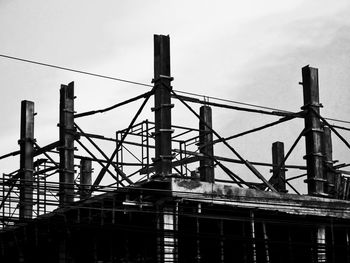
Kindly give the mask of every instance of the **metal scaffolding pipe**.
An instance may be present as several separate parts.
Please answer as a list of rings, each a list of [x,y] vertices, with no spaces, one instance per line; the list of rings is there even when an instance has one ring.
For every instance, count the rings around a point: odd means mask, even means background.
[[[172,79],[170,76],[170,40],[169,36],[158,35],[154,35],[154,90],[155,94],[154,99],[155,105],[152,109],[155,113],[155,156],[154,161],[156,169],[156,175],[166,176],[171,174],[171,164],[173,157],[171,153],[172,146],[171,143],[171,135],[173,131],[171,128],[171,108],[174,106],[171,103],[171,89],[172,91],[171,83]]]
[[[213,133],[208,127],[212,128],[212,112],[210,106],[200,106],[199,137],[199,151],[205,156],[214,156],[213,143],[212,145],[213,137]],[[207,182],[214,183],[215,180],[214,175],[214,162],[212,158],[204,158],[200,160],[200,165],[199,169],[200,173],[200,180]],[[204,121],[207,125],[203,124]]]
[[[19,211],[19,215],[20,219],[28,219],[32,218],[33,208],[33,180],[34,166],[33,162],[34,150],[34,102],[24,100],[21,103],[21,127],[19,144],[20,146],[20,168],[19,172],[20,180],[20,192]]]
[[[308,194],[317,196],[320,195],[325,195],[324,188],[325,182],[323,165],[322,142],[323,129],[321,127],[321,122],[317,115],[321,106],[319,100],[318,69],[306,66],[302,68],[302,77],[303,89],[304,105],[302,109],[306,110],[305,119],[305,130],[306,152],[305,158],[307,165],[307,177],[306,181],[308,185]]]
[[[64,206],[69,204],[74,201],[74,134],[75,130],[74,125],[74,82],[72,82],[67,85],[61,85],[60,94],[60,107],[59,130],[59,137],[60,141],[59,152],[60,161],[59,168],[59,180],[60,184],[59,199],[60,206]]]

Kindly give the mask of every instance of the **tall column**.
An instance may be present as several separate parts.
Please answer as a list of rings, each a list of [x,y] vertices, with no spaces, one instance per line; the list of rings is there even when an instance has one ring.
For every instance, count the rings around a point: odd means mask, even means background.
[[[317,263],[323,263],[327,262],[326,242],[326,233],[325,226],[321,226],[318,226],[317,233]]]
[[[155,107],[151,109],[155,112],[155,157],[154,159],[156,174],[164,177],[171,174],[171,163],[173,158],[172,154],[171,135],[173,131],[171,128],[171,108],[174,106],[171,103],[171,84],[172,78],[170,75],[170,41],[169,36],[158,35],[154,35],[154,89]]]
[[[164,208],[163,213],[163,229],[164,237],[163,241],[164,247],[163,246],[164,251],[163,253],[164,257],[164,259],[163,257],[164,262],[168,262],[177,263],[178,261],[178,250],[177,237],[176,239],[178,227],[177,208],[177,204],[175,208]]]
[[[254,211],[251,210],[250,213],[250,218],[251,234],[250,238],[251,242],[249,243],[251,243],[252,255],[251,262],[253,263],[257,263],[257,258],[256,241],[255,223],[254,215]]]
[[[305,158],[307,165],[307,177],[306,181],[308,185],[308,195],[324,195],[324,185],[326,181],[324,177],[322,146],[322,137],[323,131],[321,128],[321,123],[315,112],[319,114],[321,105],[319,101],[318,69],[305,66],[302,70],[303,94],[304,98],[304,105],[302,109],[306,110],[305,121],[305,130],[306,152]]]
[[[21,103],[21,127],[19,144],[20,146],[20,194],[19,215],[21,219],[28,219],[32,218],[33,206],[33,176],[34,168],[33,161],[34,153],[33,155],[34,135],[34,102],[24,100]]]
[[[59,128],[60,148],[59,146],[60,168],[59,177],[60,187],[59,200],[60,206],[63,206],[73,202],[74,200],[74,131],[75,133],[74,124],[74,82],[72,82],[67,85],[61,85],[60,94],[60,117]]]
[[[80,162],[80,190],[79,188],[80,196],[80,200],[86,199],[92,196],[90,190],[92,183],[92,177],[91,179],[92,171],[92,164],[91,160],[87,158],[83,158]]]
[[[325,192],[331,196],[335,196],[335,183],[337,174],[336,174],[330,170],[333,168],[333,156],[332,147],[331,130],[330,128],[325,126],[324,128],[323,139],[323,149],[325,168],[324,172],[327,180],[326,185]]]
[[[212,140],[213,142],[213,135],[211,131],[208,127],[212,127],[212,109],[208,106],[201,106],[200,109],[199,135],[199,147],[200,153],[204,154],[205,157],[212,157],[214,154]],[[200,173],[200,180],[207,182],[214,183],[215,178],[214,177],[214,163],[213,159],[209,158],[204,159],[200,160],[200,165],[199,169]]]
[[[177,237],[178,233],[178,204],[176,204],[175,207],[158,207],[157,210],[157,261],[159,263],[171,262],[176,263],[178,262],[178,241]]]
[[[285,172],[286,170],[284,165],[281,166],[282,161],[283,163],[284,157],[284,143],[282,142],[277,141],[272,144],[272,161],[273,167],[272,172],[273,170],[273,175],[271,181],[272,185],[275,187],[277,191],[282,192],[287,192],[286,188],[285,177]],[[278,172],[278,167],[280,167],[280,169]]]

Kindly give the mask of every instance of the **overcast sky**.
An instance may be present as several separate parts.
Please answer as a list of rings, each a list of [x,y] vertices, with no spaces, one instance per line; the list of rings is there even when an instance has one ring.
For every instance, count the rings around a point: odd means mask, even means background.
[[[0,0],[0,54],[8,55],[150,84],[153,74],[153,34],[169,34],[171,39],[171,56],[173,83],[174,89],[294,111],[298,111],[302,105],[301,68],[307,64],[319,68],[321,101],[324,106],[322,114],[336,119],[350,120],[350,91],[348,87],[350,67],[350,5],[347,0],[328,1],[324,0],[316,1],[297,0],[289,1],[272,0],[230,1],[94,1]],[[1,154],[18,149],[20,100],[34,100],[37,114],[35,135],[39,144],[43,145],[57,140],[59,85],[75,81],[77,99],[75,108],[78,112],[106,107],[130,97],[145,92],[147,88],[77,74],[0,58],[1,114],[0,133]],[[304,126],[301,120],[275,130],[269,130],[231,143],[240,150],[246,159],[260,161],[271,161],[271,142],[278,140],[285,141],[287,150]],[[214,110],[214,127],[225,137],[276,119],[234,112]],[[125,114],[132,112],[130,108],[81,121],[86,131],[99,132],[111,137],[117,129],[125,128],[131,117]],[[345,162],[350,161],[350,152],[334,138],[335,159]],[[304,140],[297,150],[299,162],[303,164],[304,144]],[[174,122],[181,122],[184,115],[174,113]],[[349,140],[349,132],[341,132]],[[4,168],[8,162],[1,161]]]

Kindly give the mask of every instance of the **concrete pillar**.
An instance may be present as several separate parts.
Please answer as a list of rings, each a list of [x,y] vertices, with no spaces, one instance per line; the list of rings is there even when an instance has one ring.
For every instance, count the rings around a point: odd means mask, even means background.
[[[286,180],[285,172],[286,170],[284,164],[281,167],[281,165],[284,160],[284,146],[283,142],[281,142],[277,141],[272,144],[272,154],[273,174],[271,182],[277,191],[282,192],[287,192],[285,180]],[[279,170],[278,172],[278,168],[280,168]]]
[[[262,226],[264,242],[265,261],[265,263],[270,263],[270,256],[269,247],[267,231],[266,227],[266,223],[264,222],[262,222]]]
[[[172,154],[171,135],[173,131],[171,127],[171,108],[174,106],[171,103],[171,83],[172,79],[170,76],[170,41],[169,36],[158,35],[154,35],[154,80],[153,78],[154,86],[154,108],[151,109],[155,112],[155,157],[154,159],[156,174],[164,177],[171,174],[171,163],[173,158]]]
[[[74,134],[75,130],[74,125],[74,82],[72,82],[67,85],[61,85],[60,94],[60,108],[59,131],[60,143],[59,152],[60,162],[59,169],[60,167],[59,176],[60,187],[59,198],[59,202],[61,207],[71,203],[74,201]]]
[[[317,230],[317,263],[323,263],[327,262],[326,251],[326,231],[325,226],[319,226]]]
[[[33,179],[34,167],[33,163],[34,151],[34,102],[24,100],[21,103],[21,127],[19,144],[20,146],[20,191],[19,214],[20,219],[28,219],[32,218],[33,206]]]
[[[208,127],[212,128],[212,109],[208,106],[200,106],[199,138],[199,150],[204,156],[208,156],[212,157],[214,154],[212,140],[213,142],[213,135],[211,131]],[[214,177],[214,163],[213,159],[209,158],[204,159],[200,160],[200,165],[199,169],[200,173],[200,180],[207,182],[214,183],[215,178]],[[206,123],[207,125],[203,124]]]
[[[163,211],[163,221],[164,243],[164,259],[163,257],[164,262],[174,262],[174,263],[178,262],[178,254],[176,233],[177,231],[177,209],[171,208],[165,208]]]
[[[301,108],[306,111],[305,118],[305,130],[306,152],[305,158],[307,165],[307,177],[306,181],[308,185],[308,194],[317,196],[324,195],[324,186],[326,181],[324,177],[322,143],[323,129],[321,129],[321,123],[315,112],[319,114],[321,106],[319,102],[318,69],[306,66],[302,68],[303,95],[304,99],[304,106]]]
[[[178,204],[176,204],[175,207],[170,207],[158,208],[157,215],[157,229],[158,233],[157,240],[157,263],[171,262],[178,263],[178,243],[177,239],[178,223]]]
[[[250,211],[250,219],[251,233],[250,237],[251,241],[251,247],[252,255],[251,262],[253,263],[257,263],[257,258],[256,241],[255,223],[254,214],[254,212],[252,211]]]
[[[92,164],[91,160],[87,158],[83,158],[80,162],[80,187],[79,191],[80,195],[80,200],[86,199],[92,196],[90,191],[92,183],[92,177],[91,179],[92,173]]]
[[[331,130],[330,128],[325,126],[323,129],[324,129],[322,147],[323,145],[324,164],[325,170],[324,168],[324,173],[326,177],[327,181],[325,187],[325,192],[329,195],[334,197],[335,195],[335,188],[336,176],[338,175],[330,170],[333,168],[333,156],[332,147]]]

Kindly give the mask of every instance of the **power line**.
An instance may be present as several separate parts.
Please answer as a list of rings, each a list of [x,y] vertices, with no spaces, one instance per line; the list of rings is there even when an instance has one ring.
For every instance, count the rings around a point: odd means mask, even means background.
[[[226,99],[210,96],[206,96],[206,95],[188,92],[181,91],[177,90],[173,90],[176,92],[189,95],[205,98],[210,99],[226,102],[253,107],[258,108],[265,109],[282,112],[294,114],[294,112],[289,111],[276,108],[268,107],[255,104],[246,103],[232,100]],[[350,121],[341,120],[333,118],[324,117],[324,119],[332,121],[350,124]],[[344,129],[347,129],[343,127],[341,127]]]
[[[16,57],[0,54],[0,57],[19,61],[38,65],[54,68],[62,70],[74,72],[76,73],[88,75],[96,77],[118,81],[142,86],[153,87],[152,85],[142,83],[113,77],[108,76],[89,72],[60,66],[35,61]]]
[[[275,108],[263,106],[255,104],[246,103],[232,100],[224,99],[216,97],[208,96],[194,93],[175,90],[175,92],[176,92],[189,95],[196,96],[204,98],[212,99],[220,101],[229,102],[235,104],[243,105],[247,106],[254,107],[258,108],[271,110],[284,112],[289,113],[294,113],[292,112]]]
[[[142,86],[149,87],[153,87],[153,85],[143,83],[124,79],[120,78],[113,77],[105,75],[84,71],[61,66],[45,63],[27,59],[11,56],[3,54],[0,54],[0,57],[37,65],[44,66],[61,70],[63,70],[77,73],[106,79],[127,83]],[[173,90],[176,92],[189,95],[221,101],[227,102],[235,104],[248,106],[258,108],[271,110],[284,112],[288,113],[292,113],[292,112],[275,108],[248,103],[237,101],[220,98],[211,96],[207,96],[202,94],[188,92],[176,90]],[[324,118],[324,119],[337,122],[350,124],[350,121],[341,120],[333,118]]]

